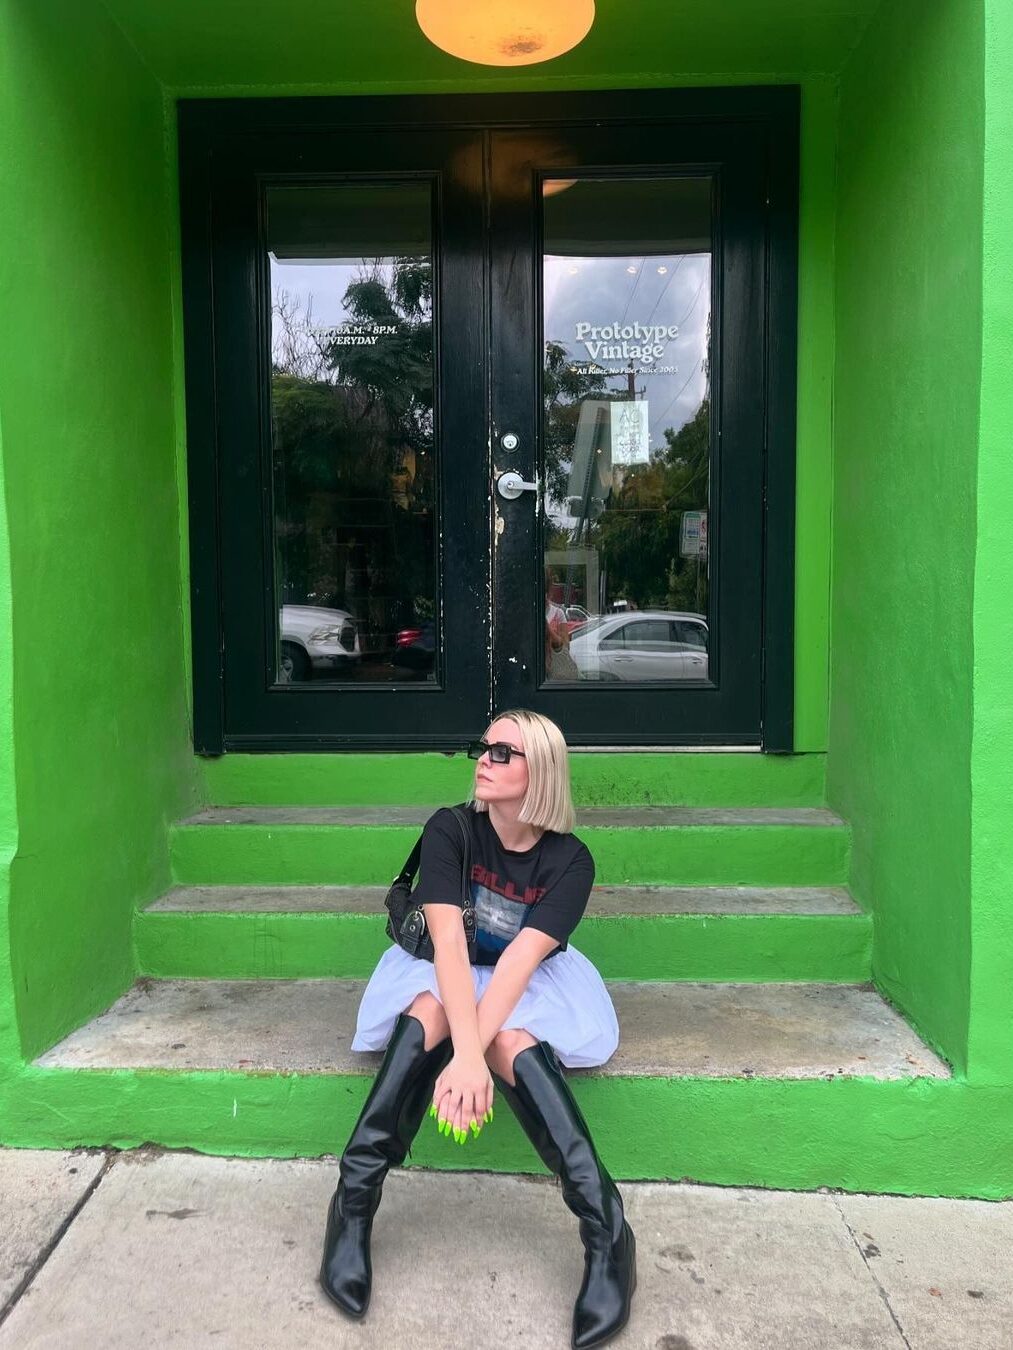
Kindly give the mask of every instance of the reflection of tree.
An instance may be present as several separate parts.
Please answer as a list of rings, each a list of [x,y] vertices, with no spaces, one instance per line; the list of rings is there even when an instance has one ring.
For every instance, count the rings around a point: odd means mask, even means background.
[[[700,575],[699,607],[697,603],[697,561],[679,557],[682,512],[707,508],[709,475],[709,398],[704,399],[694,417],[675,434],[670,427],[665,430],[666,449],[654,452],[650,463],[627,468],[621,486],[611,492],[606,508],[593,527],[591,537],[601,550],[603,565],[608,569],[610,595],[635,599],[640,608],[706,609],[706,575]]]
[[[361,271],[342,297],[348,323],[387,326],[373,344],[349,345],[340,332],[313,325],[311,297],[304,310],[283,290],[275,295],[272,392],[276,524],[285,600],[350,609],[363,628],[363,645],[389,645],[391,629],[413,619],[413,600],[430,601],[434,593],[432,513],[433,382],[430,262],[397,258],[386,268],[378,262]]]

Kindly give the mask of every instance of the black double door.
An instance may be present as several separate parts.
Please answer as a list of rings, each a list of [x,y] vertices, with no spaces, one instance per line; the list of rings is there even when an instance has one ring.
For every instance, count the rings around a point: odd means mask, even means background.
[[[538,99],[320,100],[181,104],[181,128],[196,734],[199,749],[456,749],[498,711],[527,706],[555,719],[572,745],[750,745],[790,749],[792,686],[795,106],[793,90]]]

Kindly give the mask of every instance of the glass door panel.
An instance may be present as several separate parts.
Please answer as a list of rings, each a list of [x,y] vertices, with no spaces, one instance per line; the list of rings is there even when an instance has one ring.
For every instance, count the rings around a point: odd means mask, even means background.
[[[271,408],[274,576],[278,621],[273,638],[277,683],[434,681],[438,678],[433,326],[432,190],[430,181],[267,186],[265,198],[271,305]]]
[[[711,451],[710,408],[712,241],[710,177],[671,178],[545,178],[542,185],[542,548],[546,593],[545,679],[554,682],[636,683],[707,678],[709,572],[707,550]]]

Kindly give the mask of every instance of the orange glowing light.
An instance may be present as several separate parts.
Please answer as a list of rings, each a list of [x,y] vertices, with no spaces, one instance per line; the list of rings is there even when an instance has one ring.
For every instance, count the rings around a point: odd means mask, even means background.
[[[531,65],[554,58],[572,49],[588,34],[595,16],[595,0],[490,0],[416,0],[416,17],[423,34],[438,47],[463,60],[486,65],[503,66]]]

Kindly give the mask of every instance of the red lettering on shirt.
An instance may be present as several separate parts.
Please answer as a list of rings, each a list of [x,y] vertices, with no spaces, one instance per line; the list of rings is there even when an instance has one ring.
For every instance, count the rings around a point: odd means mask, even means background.
[[[479,863],[475,863],[472,868],[471,877],[494,892],[514,901],[528,905],[537,902],[545,893],[547,887],[527,886],[522,895],[517,892],[512,881],[501,881],[497,873],[489,870]]]

